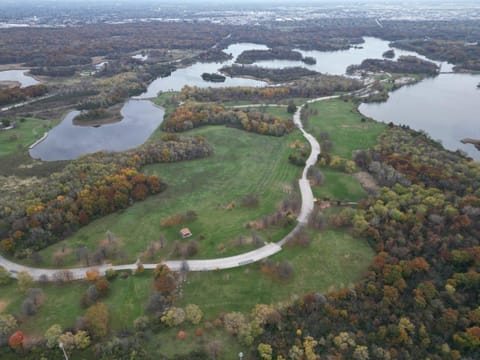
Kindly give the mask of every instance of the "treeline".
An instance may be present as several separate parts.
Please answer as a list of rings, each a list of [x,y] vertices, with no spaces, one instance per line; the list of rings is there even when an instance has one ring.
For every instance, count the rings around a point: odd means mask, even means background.
[[[19,87],[7,88],[0,88],[0,105],[4,105],[22,101],[24,101],[30,98],[38,97],[44,95],[48,92],[48,88],[42,84],[34,85],[23,88]]]
[[[50,67],[52,66],[49,66],[45,67],[40,67],[32,68],[29,72],[34,75],[46,76],[57,77],[64,77],[73,76],[77,70],[77,66],[58,66]]]
[[[403,49],[420,53],[430,58],[448,62],[456,65],[456,70],[479,71],[480,69],[480,46],[475,42],[470,45],[466,44],[465,41],[457,41],[437,40],[431,39],[426,41],[422,39],[423,40],[403,40],[394,42],[393,46]]]
[[[252,77],[257,79],[269,81],[277,83],[292,81],[303,77],[319,75],[318,72],[301,67],[288,67],[279,69],[258,67],[259,66],[246,66],[234,64],[230,66],[225,66],[220,69],[221,72],[232,77]]]
[[[284,120],[277,116],[261,112],[248,109],[226,109],[221,105],[205,103],[193,103],[189,102],[179,107],[162,123],[162,127],[165,131],[172,132],[180,132],[205,125],[225,125],[242,129],[251,132],[267,135],[278,136],[282,136],[291,131],[294,127],[293,121],[288,120]]]
[[[378,72],[382,71],[384,72],[404,74],[420,74],[435,75],[439,73],[439,68],[435,63],[420,59],[414,56],[401,56],[397,61],[374,59],[364,59],[360,65],[350,65],[347,69],[347,74],[352,74],[359,71]]]
[[[287,30],[282,26],[274,24],[256,26],[245,25],[237,27],[232,31],[232,35],[225,43],[231,44],[241,42],[247,42],[264,44],[271,48],[298,48],[304,50],[312,50],[329,51],[344,50],[350,48],[351,44],[358,44],[363,42],[362,36],[364,36],[365,32],[378,26],[375,22],[369,19],[336,19],[322,19],[321,24],[317,21],[308,21],[298,22],[292,27]]]
[[[136,51],[140,48],[164,49],[205,49],[210,48],[219,40],[228,34],[228,30],[221,26],[204,23],[200,24],[149,22],[141,23],[117,24],[89,24],[84,26],[60,28],[19,28],[1,29],[0,34],[2,51],[0,55],[0,63],[24,63],[28,66],[35,67],[43,67],[85,65],[91,64],[91,58],[95,56],[104,56],[113,58]]]
[[[267,347],[273,358],[317,359],[320,353],[322,357],[357,359],[399,359],[420,358],[443,359],[475,359],[480,355],[480,312],[478,306],[478,290],[480,286],[480,186],[480,167],[459,154],[446,151],[426,136],[407,129],[392,127],[381,138],[378,146],[356,158],[357,163],[367,169],[374,162],[386,163],[409,178],[412,185],[403,186],[398,183],[391,183],[377,194],[361,204],[358,210],[346,209],[329,217],[329,226],[343,228],[369,240],[378,253],[364,278],[355,285],[326,294],[310,293],[286,308],[277,310],[280,314],[266,322],[262,327],[264,331],[256,342],[258,349]]]
[[[224,82],[226,79],[226,77],[222,75],[214,73],[203,73],[201,76],[204,81],[217,82]]]
[[[275,49],[261,50],[248,50],[244,51],[237,57],[236,62],[240,64],[252,64],[258,61],[273,60],[281,60],[302,61],[303,57],[301,53],[297,51],[292,50],[283,48],[273,48]]]
[[[223,51],[219,49],[209,49],[209,50],[202,52],[194,57],[194,60],[200,62],[204,63],[219,62],[223,62],[232,59],[233,56],[230,54],[228,54]]]
[[[294,97],[311,98],[332,95],[338,92],[348,92],[360,89],[363,85],[358,80],[339,76],[320,75],[295,81],[287,87],[244,87],[202,88],[186,86],[182,87],[182,99],[203,102],[205,101],[210,102],[237,101],[242,100],[255,102],[270,101],[277,101]]]
[[[60,172],[56,173],[28,188],[20,186],[15,190],[1,193],[0,222],[0,251],[20,257],[45,247],[62,239],[93,220],[129,206],[134,202],[145,199],[148,195],[162,192],[166,187],[159,177],[142,174],[140,171],[143,166],[154,163],[180,161],[206,157],[212,154],[212,148],[203,137],[189,137],[181,138],[174,134],[163,137],[162,141],[147,144],[136,149],[121,153],[98,153],[86,156],[70,163]]]

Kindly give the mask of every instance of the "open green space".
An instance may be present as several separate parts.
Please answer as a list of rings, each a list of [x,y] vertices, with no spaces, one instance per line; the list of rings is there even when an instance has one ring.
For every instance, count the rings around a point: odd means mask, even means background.
[[[234,247],[234,241],[238,235],[251,236],[251,231],[245,227],[247,222],[257,220],[266,214],[272,214],[283,200],[297,190],[293,184],[299,176],[301,169],[288,162],[288,155],[294,151],[289,146],[298,139],[303,141],[299,131],[280,138],[259,135],[221,126],[211,126],[193,130],[184,135],[203,135],[214,146],[214,155],[206,159],[175,163],[151,165],[144,169],[145,173],[159,175],[168,185],[168,189],[162,193],[135,204],[127,209],[95,221],[81,229],[69,238],[40,252],[46,266],[50,265],[52,256],[65,248],[77,248],[85,245],[93,251],[105,237],[106,232],[110,231],[119,239],[122,256],[113,261],[118,263],[133,262],[153,242],[164,236],[167,240],[166,246],[159,251],[153,262],[170,257],[175,240],[181,240],[179,229],[187,225],[194,235],[190,238],[198,241],[199,245],[198,257],[204,258],[226,256],[251,250],[252,246]],[[190,210],[195,211],[199,217],[194,221],[169,227],[161,226],[161,221],[178,213],[183,213]],[[290,231],[290,227],[282,228],[274,227],[258,233],[265,241],[277,241]],[[247,194],[259,194],[259,207],[251,208],[241,206],[241,201]],[[73,250],[64,260],[62,265],[70,265],[79,264]]]
[[[333,147],[330,153],[347,159],[352,159],[352,151],[360,149],[368,149],[376,144],[376,140],[385,128],[385,124],[369,120],[362,121],[363,116],[356,111],[356,105],[352,102],[339,99],[334,99],[326,101],[322,101],[311,104],[309,104],[308,109],[316,111],[317,113],[308,117],[308,123],[305,129],[320,140],[320,133],[325,132],[329,134]]]
[[[204,329],[205,321],[213,322],[223,312],[239,311],[248,314],[256,304],[288,302],[298,295],[311,291],[322,293],[350,285],[362,277],[375,253],[364,239],[356,239],[347,232],[340,230],[328,230],[320,232],[309,230],[312,241],[308,247],[287,247],[271,259],[277,262],[288,261],[294,269],[293,277],[285,282],[276,280],[261,272],[261,264],[254,264],[239,268],[221,271],[190,273],[187,282],[182,284],[183,294],[175,305],[182,306],[192,303],[197,304],[204,312],[204,320],[197,326],[186,323],[170,329],[164,329],[153,335],[153,341],[147,343],[149,353],[168,357],[198,349],[203,349],[208,342],[219,340],[222,344],[223,353],[219,359],[230,359],[242,349],[241,345],[221,329]],[[90,284],[86,282],[76,282],[63,286],[57,286],[52,284],[41,286],[46,295],[45,300],[36,316],[22,319],[20,327],[27,335],[42,335],[52,325],[57,323],[65,328],[73,326],[78,317],[86,311],[80,307],[80,299]],[[135,319],[145,314],[144,308],[152,289],[151,272],[147,271],[143,274],[130,276],[126,279],[117,278],[111,282],[110,293],[103,301],[109,307],[110,327],[112,334],[124,328],[130,328]],[[20,313],[25,295],[21,294],[14,283],[2,288],[0,295],[0,302],[6,303],[5,313]],[[177,338],[179,329],[187,332],[187,340],[182,341]],[[199,338],[195,334],[195,328],[203,328],[203,335]]]
[[[45,294],[45,298],[36,315],[28,317],[22,315],[22,304],[26,297],[17,287],[16,282],[1,288],[0,301],[5,305],[3,313],[19,314],[20,327],[27,335],[43,335],[51,325],[58,324],[65,328],[74,326],[78,317],[82,316],[85,310],[81,307],[80,300],[90,284],[82,281],[70,283],[63,286],[51,284],[39,286]],[[111,329],[117,330],[127,327],[131,327],[133,320],[144,314],[144,308],[151,290],[151,273],[127,277],[126,279],[118,278],[111,282],[110,293],[103,301],[109,308]]]
[[[288,301],[301,294],[311,291],[323,293],[335,288],[345,287],[361,278],[371,261],[374,252],[364,239],[356,239],[346,232],[335,230],[329,230],[321,232],[311,232],[312,241],[309,247],[305,248],[297,247],[287,247],[281,252],[270,258],[275,261],[287,261],[293,266],[294,272],[292,279],[287,282],[281,282],[261,273],[259,264],[218,272],[201,272],[189,274],[188,282],[183,286],[184,296],[182,303],[187,304],[193,301],[200,306],[208,318],[216,317],[220,312],[240,311],[249,313],[255,304],[268,304]]]
[[[29,118],[22,121],[15,120],[16,128],[8,130],[0,131],[0,158],[6,155],[12,154],[18,151],[22,151],[38,139],[54,125],[53,121],[44,120]]]
[[[315,197],[322,199],[328,198],[333,200],[350,201],[359,201],[366,197],[367,195],[366,191],[362,188],[358,180],[351,175],[334,169],[326,168],[322,168],[321,171],[324,176],[324,184],[317,186],[311,186]]]

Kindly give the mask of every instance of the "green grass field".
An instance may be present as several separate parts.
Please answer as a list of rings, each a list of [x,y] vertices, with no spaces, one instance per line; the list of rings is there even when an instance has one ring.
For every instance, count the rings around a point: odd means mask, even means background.
[[[352,175],[341,172],[340,171],[328,168],[322,168],[321,171],[325,176],[324,184],[319,186],[313,186],[312,189],[315,197],[323,199],[323,198],[327,197],[333,200],[350,201],[359,201],[363,199],[367,196],[366,191],[361,186],[357,179],[355,179]]]
[[[230,359],[233,354],[237,354],[242,348],[233,338],[218,330],[204,330],[204,335],[198,339],[194,334],[195,329],[202,326],[205,321],[212,321],[223,312],[239,311],[248,314],[256,304],[288,302],[307,292],[312,291],[323,293],[352,284],[362,276],[372,259],[374,252],[364,239],[355,239],[347,232],[336,230],[329,230],[321,232],[311,231],[312,243],[308,248],[288,247],[273,257],[273,261],[289,261],[295,270],[292,279],[287,282],[279,282],[262,273],[259,268],[259,263],[240,268],[215,272],[190,273],[187,282],[183,284],[183,296],[179,301],[178,306],[194,303],[200,306],[204,314],[204,320],[197,327],[186,323],[171,329],[163,330],[154,336],[155,341],[149,343],[149,351],[154,354],[170,356],[174,354],[185,353],[203,347],[208,341],[219,340],[223,343],[224,353],[223,359]],[[73,326],[77,318],[86,311],[80,307],[80,298],[85,292],[89,284],[84,282],[77,282],[63,287],[51,285],[43,287],[46,297],[45,302],[36,315],[23,322],[20,327],[27,335],[41,335],[53,324],[57,323],[64,327]],[[135,319],[144,314],[144,307],[151,292],[151,273],[147,272],[124,279],[118,278],[111,282],[111,292],[103,302],[110,308],[110,327],[113,332],[132,325]],[[16,284],[1,288],[0,301],[6,302],[5,313],[19,313],[24,296],[17,291]],[[180,329],[187,332],[188,340],[182,342],[175,337]]]
[[[247,222],[260,219],[261,215],[273,213],[281,201],[289,196],[288,191],[296,191],[292,185],[300,175],[300,168],[288,163],[288,154],[293,151],[288,145],[301,138],[299,131],[282,138],[263,136],[221,126],[198,128],[185,134],[204,135],[214,148],[214,155],[206,159],[166,164],[157,164],[146,167],[144,171],[149,174],[158,174],[169,186],[165,192],[135,204],[122,212],[116,213],[95,221],[79,230],[76,234],[62,242],[41,251],[45,265],[49,265],[52,254],[64,247],[75,247],[86,245],[93,250],[105,236],[106,231],[110,230],[120,239],[121,249],[126,256],[116,262],[133,262],[141,252],[145,250],[150,243],[157,240],[163,235],[167,238],[167,245],[158,255],[156,261],[170,257],[173,241],[180,240],[179,229],[185,225],[189,227],[194,235],[191,239],[198,240],[200,245],[197,257],[212,257],[225,256],[246,251],[252,249],[248,247],[237,248],[233,246],[234,239],[239,235],[251,236],[251,231],[244,227]],[[191,209],[199,215],[194,222],[168,228],[161,226],[162,219]],[[266,241],[278,241],[291,229],[272,228],[259,233]],[[259,204],[257,208],[245,208],[239,204],[246,194],[259,194]],[[64,265],[73,265],[77,262],[73,254],[65,259]],[[236,205],[231,211],[225,208],[232,202]],[[217,248],[222,243],[225,249]]]
[[[44,292],[46,299],[36,315],[28,318],[20,316],[21,328],[27,335],[42,335],[52,324],[60,324],[63,328],[74,326],[78,317],[82,316],[85,310],[81,308],[80,300],[90,284],[85,282],[76,282],[63,286],[58,286],[51,284],[40,286]],[[112,329],[117,330],[126,327],[131,327],[134,319],[144,314],[144,307],[152,290],[151,283],[151,273],[131,276],[126,279],[118,278],[111,282],[110,295],[102,301],[110,308],[110,325]],[[22,303],[27,297],[17,289],[16,282],[1,288],[0,297],[0,303],[4,304],[4,313],[22,314]]]
[[[309,105],[309,109],[316,110],[319,114],[309,116],[306,128],[313,135],[320,140],[320,132],[328,132],[334,148],[329,153],[348,159],[352,159],[352,151],[360,149],[368,149],[376,144],[376,140],[385,128],[385,124],[380,123],[373,121],[368,121],[362,122],[362,117],[359,113],[355,111],[355,104],[338,99],[332,99],[334,100],[322,101]]]
[[[22,151],[38,139],[54,125],[53,121],[42,120],[29,118],[22,122],[20,121],[16,121],[17,126],[15,129],[0,131],[0,158],[6,155],[12,154],[18,151]]]
[[[356,239],[346,232],[333,230],[328,230],[321,232],[311,232],[312,242],[308,248],[287,247],[271,259],[290,262],[294,269],[294,275],[292,279],[285,283],[274,280],[260,272],[258,264],[220,272],[190,273],[188,282],[184,287],[185,296],[182,303],[187,304],[193,300],[202,308],[207,317],[215,317],[221,312],[239,311],[244,312],[250,312],[254,305],[262,303],[267,304],[288,301],[300,295],[310,291],[314,291],[323,293],[335,288],[341,288],[357,281],[362,275],[371,261],[374,252],[364,239]]]

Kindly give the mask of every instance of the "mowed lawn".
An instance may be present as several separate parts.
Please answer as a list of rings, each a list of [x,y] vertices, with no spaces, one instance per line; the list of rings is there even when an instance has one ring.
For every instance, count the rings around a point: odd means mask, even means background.
[[[168,245],[158,253],[154,261],[170,258],[173,241],[180,240],[179,229],[184,226],[188,226],[194,235],[190,238],[199,241],[199,251],[196,257],[214,257],[225,256],[250,250],[252,247],[234,247],[234,240],[240,235],[251,236],[251,231],[244,226],[247,222],[260,219],[264,215],[273,213],[282,201],[296,191],[295,184],[302,169],[289,163],[288,156],[293,150],[289,146],[298,139],[304,141],[298,131],[284,137],[264,136],[222,126],[210,126],[196,129],[181,135],[203,135],[214,148],[214,155],[205,159],[166,164],[158,164],[145,167],[143,171],[148,174],[158,174],[168,185],[167,190],[159,195],[153,196],[122,211],[94,221],[67,239],[40,252],[45,264],[49,264],[53,254],[64,249],[86,246],[94,250],[105,237],[106,231],[110,231],[120,240],[120,249],[125,255],[114,262],[122,263],[135,261],[141,252],[145,251],[150,243],[165,235]],[[170,227],[161,226],[162,220],[176,214],[185,212],[190,210],[196,212],[199,217],[195,221]],[[265,241],[279,241],[291,228],[272,228],[258,233]],[[247,194],[257,194],[259,198],[259,206],[255,208],[247,208],[240,205],[241,201]],[[79,264],[73,253],[65,258],[64,265]]]
[[[329,153],[351,160],[353,150],[367,149],[375,145],[378,137],[385,128],[385,124],[370,120],[362,121],[362,116],[354,110],[356,105],[349,101],[346,102],[339,99],[331,99],[333,100],[322,101],[310,104],[308,108],[317,111],[318,115],[310,115],[308,118],[307,130],[319,140],[321,131],[329,134],[333,147]]]
[[[346,232],[337,230],[328,230],[320,232],[311,232],[312,242],[308,248],[292,247],[286,247],[279,253],[270,259],[277,261],[287,261],[293,266],[294,272],[292,279],[286,282],[275,280],[260,271],[260,265],[256,264],[226,271],[190,273],[187,283],[183,286],[184,294],[183,304],[194,302],[201,307],[207,318],[214,319],[219,313],[232,311],[249,312],[257,304],[268,304],[289,301],[310,291],[325,293],[330,290],[344,287],[354,283],[363,276],[374,255],[374,251],[364,239],[356,239]]]

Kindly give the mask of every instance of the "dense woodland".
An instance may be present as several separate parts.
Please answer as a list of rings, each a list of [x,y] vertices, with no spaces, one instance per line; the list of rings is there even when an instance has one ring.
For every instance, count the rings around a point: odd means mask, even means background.
[[[359,71],[378,72],[385,72],[401,74],[418,74],[435,75],[439,73],[439,68],[435,63],[420,59],[414,56],[401,56],[397,61],[374,59],[364,59],[360,65],[350,65],[347,69],[347,74],[352,74]]]
[[[354,286],[324,295],[311,293],[286,308],[273,310],[262,326],[264,331],[257,342],[260,357],[265,359],[260,350],[272,353],[272,358],[309,359],[327,358],[388,359],[428,358],[433,359],[475,359],[480,355],[480,312],[478,307],[480,280],[479,244],[480,228],[480,167],[470,162],[461,155],[443,150],[439,144],[414,131],[393,127],[381,137],[379,145],[370,151],[357,153],[355,161],[381,179],[387,173],[375,171],[382,164],[406,175],[410,182],[410,186],[401,185],[395,181],[362,204],[359,210],[345,210],[331,217],[329,226],[350,228],[355,235],[368,238],[378,253],[364,279]]]
[[[242,109],[228,109],[221,105],[205,103],[193,103],[189,102],[179,107],[162,123],[162,127],[165,131],[172,132],[180,132],[205,125],[224,125],[232,127],[240,128],[247,131],[265,135],[282,136],[292,131],[294,127],[293,122],[284,120],[279,117],[256,110]]]
[[[295,81],[290,83],[288,87],[235,87],[213,88],[202,88],[186,86],[183,88],[181,96],[183,100],[203,101],[216,102],[220,101],[243,100],[255,102],[272,101],[293,98],[311,98],[332,95],[338,92],[348,92],[360,89],[363,85],[358,80],[340,76],[318,75],[319,76],[310,77]]]
[[[41,96],[47,94],[48,90],[47,86],[41,84],[39,85],[34,85],[23,88],[19,87],[7,88],[0,88],[0,105],[4,105],[18,102],[26,100],[32,98]]]
[[[302,67],[289,67],[278,69],[267,68],[251,65],[244,66],[235,64],[230,66],[225,66],[220,69],[221,72],[232,77],[251,77],[276,83],[286,82],[299,79],[303,77],[319,75],[318,72]]]
[[[465,41],[435,40],[431,39],[426,41],[422,39],[423,40],[403,40],[394,42],[393,46],[403,49],[418,52],[430,58],[449,62],[456,65],[455,69],[461,71],[480,71],[480,46],[477,42],[473,42],[470,44]]]
[[[236,62],[240,64],[252,64],[257,61],[274,60],[281,60],[302,61],[303,57],[300,52],[287,49],[279,48],[263,50],[248,50],[244,51],[237,57]]]
[[[145,199],[148,195],[158,193],[164,190],[166,186],[157,176],[147,176],[140,172],[144,165],[162,162],[172,162],[206,157],[212,153],[212,149],[203,137],[187,137],[181,138],[173,134],[164,136],[162,141],[147,144],[130,151],[119,153],[99,153],[85,156],[68,164],[61,172],[51,174],[50,176],[27,188],[20,186],[14,191],[6,191],[0,194],[1,199],[0,216],[1,220],[0,227],[0,251],[20,257],[58,241],[71,234],[80,227],[87,224],[94,219],[127,207],[134,202]]]
[[[110,24],[94,24],[78,27],[56,28],[18,28],[2,29],[0,39],[0,46],[2,50],[0,57],[0,63],[25,63],[30,67],[82,65],[91,63],[91,58],[95,56],[105,56],[115,58],[119,55],[150,48],[179,49],[206,49],[212,47],[215,43],[228,34],[226,29],[219,25],[171,23],[151,22],[152,23]]]

